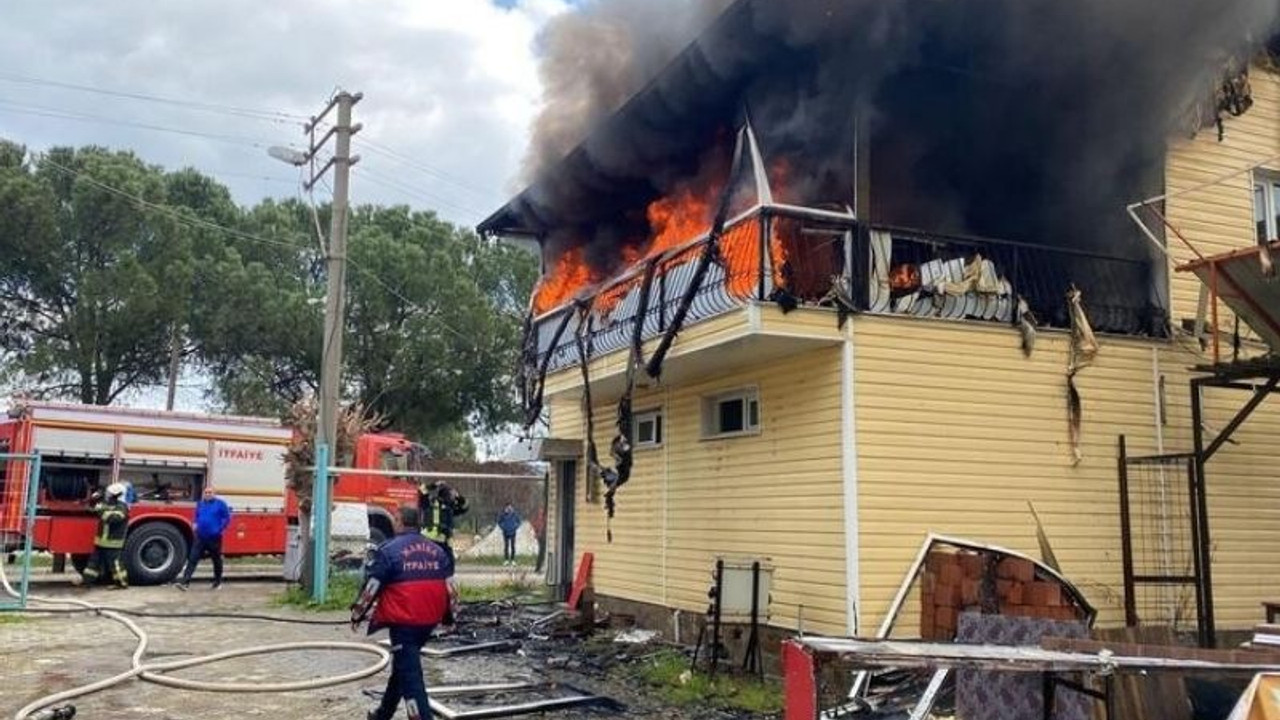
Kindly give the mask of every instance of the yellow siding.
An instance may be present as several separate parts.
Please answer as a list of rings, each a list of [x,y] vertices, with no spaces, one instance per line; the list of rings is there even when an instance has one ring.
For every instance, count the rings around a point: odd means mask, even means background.
[[[1101,611],[1104,624],[1122,621],[1116,446],[1118,434],[1127,434],[1132,454],[1155,453],[1153,348],[1159,353],[1160,372],[1167,376],[1168,423],[1163,430],[1167,452],[1190,450],[1188,367],[1197,359],[1177,345],[1105,337],[1097,362],[1076,379],[1083,402],[1083,461],[1073,466],[1068,439],[1065,385],[1068,339],[1065,333],[1041,333],[1032,358],[1023,358],[1014,330],[977,324],[862,317],[855,323],[858,477],[863,615],[868,627],[878,625],[924,535],[931,530],[1038,554],[1034,524],[1026,502],[1034,502],[1065,572]],[[1280,538],[1280,484],[1273,479],[1279,448],[1272,438],[1280,431],[1280,402],[1272,399],[1239,434],[1240,446],[1229,446],[1207,467],[1218,624],[1245,628],[1259,619],[1258,601],[1279,596],[1280,558],[1266,551]],[[1243,393],[1216,391],[1208,408],[1208,425],[1220,429],[1246,398]]]
[[[802,604],[806,629],[842,633],[845,627],[845,568],[840,445],[840,350],[824,349],[784,359],[748,372],[740,372],[674,388],[660,386],[636,395],[634,406],[637,410],[663,406],[666,424],[662,448],[636,450],[632,479],[618,492],[612,544],[606,542],[604,503],[588,504],[582,491],[577,500],[576,554],[595,552],[595,585],[599,593],[702,613],[716,558],[761,557],[774,567],[771,625],[795,628]],[[746,386],[759,388],[762,427],[759,435],[713,440],[701,439],[701,397]],[[551,400],[551,433],[558,437],[583,437],[579,400],[559,396]],[[608,443],[614,431],[614,398],[596,398],[596,441],[606,462]]]
[[[1244,116],[1227,119],[1224,142],[1218,143],[1216,128],[1204,129],[1192,140],[1180,139],[1174,142],[1168,155],[1166,171],[1166,191],[1174,195],[1280,155],[1280,74],[1255,66],[1250,75],[1255,104]],[[1244,173],[1215,185],[1177,196],[1168,201],[1167,211],[1170,221],[1202,254],[1209,256],[1252,245],[1255,241],[1251,174]],[[1172,316],[1175,324],[1186,318],[1194,318],[1201,284],[1193,275],[1172,272]],[[1175,265],[1193,259],[1194,254],[1171,233],[1167,241]],[[1223,329],[1231,330],[1230,314],[1221,307]],[[1267,167],[1280,171],[1280,162],[1272,161]]]

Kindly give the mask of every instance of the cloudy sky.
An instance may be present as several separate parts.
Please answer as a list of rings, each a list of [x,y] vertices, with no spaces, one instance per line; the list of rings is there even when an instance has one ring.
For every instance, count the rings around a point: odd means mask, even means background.
[[[194,0],[180,3],[124,0],[106,3],[8,3],[0,27],[0,135],[38,150],[54,145],[98,144],[135,150],[143,159],[171,168],[190,165],[225,182],[243,205],[267,196],[286,197],[298,194],[298,171],[266,156],[265,147],[304,143],[300,118],[318,112],[337,87],[365,94],[354,115],[365,127],[353,146],[362,157],[352,181],[352,200],[407,204],[437,211],[448,220],[471,225],[501,204],[512,191],[540,94],[534,44],[539,28],[568,5],[567,0],[306,0]],[[126,96],[147,96],[203,104],[202,108]]]
[[[121,0],[116,2],[6,3],[0,28],[0,136],[39,151],[51,146],[95,144],[133,150],[147,161],[173,169],[189,165],[226,183],[240,204],[252,204],[265,197],[295,197],[300,193],[298,171],[265,155],[267,146],[304,144],[301,122],[324,107],[336,87],[364,93],[354,117],[365,126],[352,145],[361,158],[352,178],[352,201],[405,204],[435,211],[450,221],[473,226],[512,194],[540,96],[534,44],[540,27],[571,4],[566,0],[272,0],[191,0],[180,2]],[[178,409],[203,409],[203,382],[200,377],[182,377]],[[164,406],[163,388],[150,389],[125,400],[133,405]],[[329,190],[321,185],[316,200],[328,200]]]

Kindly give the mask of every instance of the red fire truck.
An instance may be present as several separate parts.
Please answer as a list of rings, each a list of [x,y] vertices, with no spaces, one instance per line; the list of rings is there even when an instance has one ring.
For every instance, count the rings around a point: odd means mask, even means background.
[[[132,485],[128,533],[123,556],[131,581],[142,585],[168,582],[181,570],[192,536],[195,505],[205,485],[212,485],[231,507],[234,515],[224,538],[224,552],[227,556],[284,553],[287,525],[297,523],[297,499],[286,488],[285,453],[294,431],[271,419],[30,402],[15,406],[0,423],[0,453],[40,454],[42,466],[32,547],[69,556],[80,571],[92,550],[96,519],[89,509],[91,494],[115,481]],[[391,517],[398,506],[416,502],[416,487],[411,480],[380,475],[347,474],[335,478],[333,500],[367,504],[372,540],[377,541],[391,534]],[[424,448],[395,433],[373,433],[358,438],[351,467],[372,470],[413,470],[426,455]],[[0,463],[0,538],[21,538],[25,510],[21,505],[30,467],[24,462]]]

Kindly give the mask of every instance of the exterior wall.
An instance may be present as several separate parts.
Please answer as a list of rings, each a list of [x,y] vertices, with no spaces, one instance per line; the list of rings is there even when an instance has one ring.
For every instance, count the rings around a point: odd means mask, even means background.
[[[1177,196],[1168,202],[1167,213],[1171,223],[1207,257],[1255,244],[1252,204],[1252,174],[1244,173],[1207,188],[1186,192],[1192,188],[1280,155],[1280,74],[1255,66],[1249,75],[1255,104],[1244,116],[1227,120],[1224,141],[1219,143],[1215,127],[1202,130],[1192,139],[1179,138],[1171,145],[1166,166],[1166,193]],[[1175,325],[1185,318],[1194,318],[1201,284],[1193,275],[1171,271],[1172,281],[1171,303]],[[1175,265],[1194,259],[1193,253],[1170,233],[1167,243]],[[1229,311],[1220,307],[1222,326],[1228,331],[1232,328]],[[1280,161],[1272,160],[1266,167],[1280,171]]]
[[[826,348],[678,387],[660,386],[636,392],[634,409],[664,408],[664,444],[658,448],[637,450],[631,480],[617,493],[617,512],[612,524],[613,543],[607,543],[603,499],[589,502],[585,491],[576,499],[576,554],[595,552],[594,583],[598,594],[671,607],[698,614],[704,613],[716,558],[761,558],[773,569],[770,625],[795,629],[803,606],[804,625],[808,631],[844,633],[846,593],[840,435],[840,349]],[[723,439],[701,439],[701,397],[746,386],[759,389],[761,427],[760,434]],[[562,395],[551,400],[551,433],[559,438],[584,436],[580,400]],[[595,398],[596,441],[604,461],[614,428],[614,398]]]
[[[1166,453],[1191,450],[1188,366],[1201,360],[1181,345],[1107,337],[1094,364],[1076,375],[1083,406],[1082,461],[1073,465],[1068,436],[1065,371],[1069,344],[1068,334],[1040,332],[1032,358],[1021,355],[1018,333],[1009,328],[969,323],[864,316],[855,320],[859,530],[864,627],[877,627],[926,533],[932,530],[1039,555],[1029,501],[1041,517],[1065,576],[1077,584],[1100,612],[1101,624],[1123,622],[1116,437],[1127,434],[1131,454],[1154,454],[1157,449],[1154,361],[1166,379],[1167,424],[1161,427]],[[1280,537],[1280,483],[1274,482],[1276,461],[1280,459],[1280,398],[1271,398],[1236,436],[1240,445],[1226,446],[1207,468],[1217,618],[1222,627],[1248,627],[1260,620],[1259,602],[1277,590],[1268,579],[1280,576],[1280,559],[1268,551]],[[1215,390],[1207,407],[1207,426],[1219,431],[1248,397],[1245,393]],[[911,603],[898,628],[919,627]]]

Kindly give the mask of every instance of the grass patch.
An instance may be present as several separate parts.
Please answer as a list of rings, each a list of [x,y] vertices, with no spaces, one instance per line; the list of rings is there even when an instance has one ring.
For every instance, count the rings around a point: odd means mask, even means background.
[[[362,585],[361,577],[353,574],[344,574],[331,577],[328,586],[327,599],[322,603],[313,603],[310,593],[300,586],[291,586],[282,594],[273,598],[273,604],[280,606],[291,606],[314,612],[346,610],[353,604]]]
[[[546,587],[532,579],[520,577],[513,577],[494,584],[470,584],[459,582],[458,587],[459,600],[464,603],[479,603],[510,599],[517,596],[530,599],[541,599],[547,595]]]
[[[459,558],[458,565],[491,567],[494,566],[504,566],[505,562],[501,555],[495,556],[486,556]],[[535,568],[537,559],[536,554],[527,554],[525,555],[517,555],[515,558],[516,565],[520,567]]]
[[[713,678],[703,672],[690,672],[690,658],[674,650],[667,650],[643,661],[638,676],[641,681],[654,688],[669,703],[684,706],[710,706],[763,714],[780,713],[783,706],[783,695],[780,683],[767,681],[762,682],[756,678],[735,676],[722,672]]]

